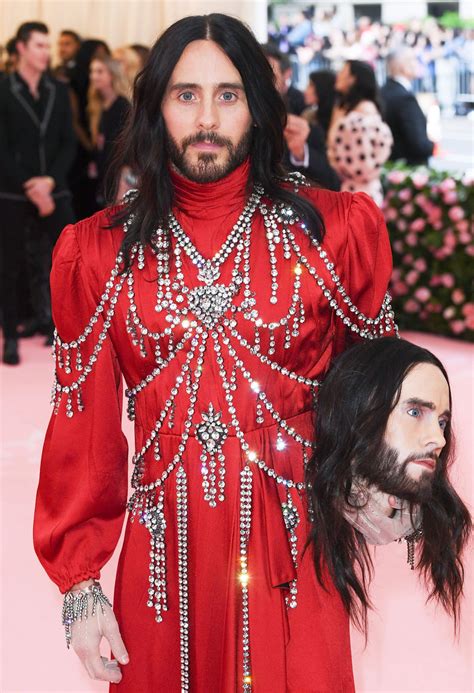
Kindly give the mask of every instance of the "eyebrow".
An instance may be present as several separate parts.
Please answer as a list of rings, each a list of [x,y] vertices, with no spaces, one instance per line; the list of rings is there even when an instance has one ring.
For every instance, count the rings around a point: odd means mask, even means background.
[[[180,82],[175,84],[170,87],[170,91],[175,91],[185,89],[201,89],[202,85],[196,83],[184,82]],[[222,82],[214,85],[214,89],[222,89],[224,88],[238,90],[244,91],[243,83],[233,82]]]
[[[426,408],[433,411],[437,408],[433,402],[423,400],[419,398],[414,398],[407,399],[402,403],[405,405],[414,405]],[[449,418],[452,416],[450,410],[445,410],[441,415],[441,416]]]

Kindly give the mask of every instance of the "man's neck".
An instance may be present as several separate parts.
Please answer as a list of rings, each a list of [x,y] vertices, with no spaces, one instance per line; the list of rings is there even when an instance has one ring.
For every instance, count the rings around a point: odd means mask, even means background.
[[[43,73],[33,68],[29,65],[20,62],[17,69],[18,73],[27,84],[31,93],[35,99],[38,97],[38,85]]]

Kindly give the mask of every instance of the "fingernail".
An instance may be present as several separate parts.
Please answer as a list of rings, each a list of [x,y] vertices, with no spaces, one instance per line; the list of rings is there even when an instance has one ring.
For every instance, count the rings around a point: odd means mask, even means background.
[[[120,660],[121,662],[121,663],[125,664],[129,662],[129,660],[128,656],[124,655],[126,656],[122,656]]]

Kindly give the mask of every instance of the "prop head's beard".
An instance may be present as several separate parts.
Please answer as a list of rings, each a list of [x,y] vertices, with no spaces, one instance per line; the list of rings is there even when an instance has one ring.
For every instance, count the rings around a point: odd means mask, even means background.
[[[235,145],[231,139],[219,135],[212,131],[208,132],[201,131],[195,135],[184,138],[179,144],[168,132],[166,141],[168,154],[172,163],[180,173],[190,180],[199,183],[208,183],[217,181],[226,176],[244,162],[250,152],[252,142],[253,128],[251,127]],[[216,163],[217,154],[211,152],[200,152],[196,164],[190,162],[186,155],[186,151],[189,146],[201,142],[206,142],[219,145],[227,148],[227,159],[221,164]]]
[[[414,453],[401,462],[397,451],[383,442],[374,462],[373,457],[368,456],[356,464],[354,468],[354,475],[361,477],[369,484],[377,486],[381,491],[418,504],[428,503],[432,498],[434,490],[447,481],[441,461],[434,453]],[[433,471],[426,470],[416,479],[410,476],[408,472],[409,465],[417,460],[425,460],[432,459],[435,465]]]

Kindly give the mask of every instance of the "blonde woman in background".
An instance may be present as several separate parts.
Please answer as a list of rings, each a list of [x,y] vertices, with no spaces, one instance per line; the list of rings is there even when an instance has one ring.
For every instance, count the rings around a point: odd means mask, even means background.
[[[128,84],[128,93],[130,99],[132,95],[134,81],[137,75],[143,66],[141,57],[131,46],[124,46],[118,48],[113,51],[113,57],[121,64],[124,76]]]
[[[92,141],[94,149],[94,161],[98,183],[97,191],[98,202],[101,206],[105,203],[104,188],[104,178],[113,156],[115,143],[125,124],[130,109],[129,94],[129,84],[120,62],[107,56],[93,59],[90,68],[90,83],[87,110]],[[128,171],[123,171],[123,175],[127,175]]]
[[[389,157],[393,141],[391,131],[382,118],[377,84],[374,72],[368,63],[349,59],[337,75],[335,84],[338,100],[333,110],[327,139],[329,164],[335,169],[341,181],[341,190],[368,193],[380,207],[383,200],[383,193],[380,177],[382,167]]]

